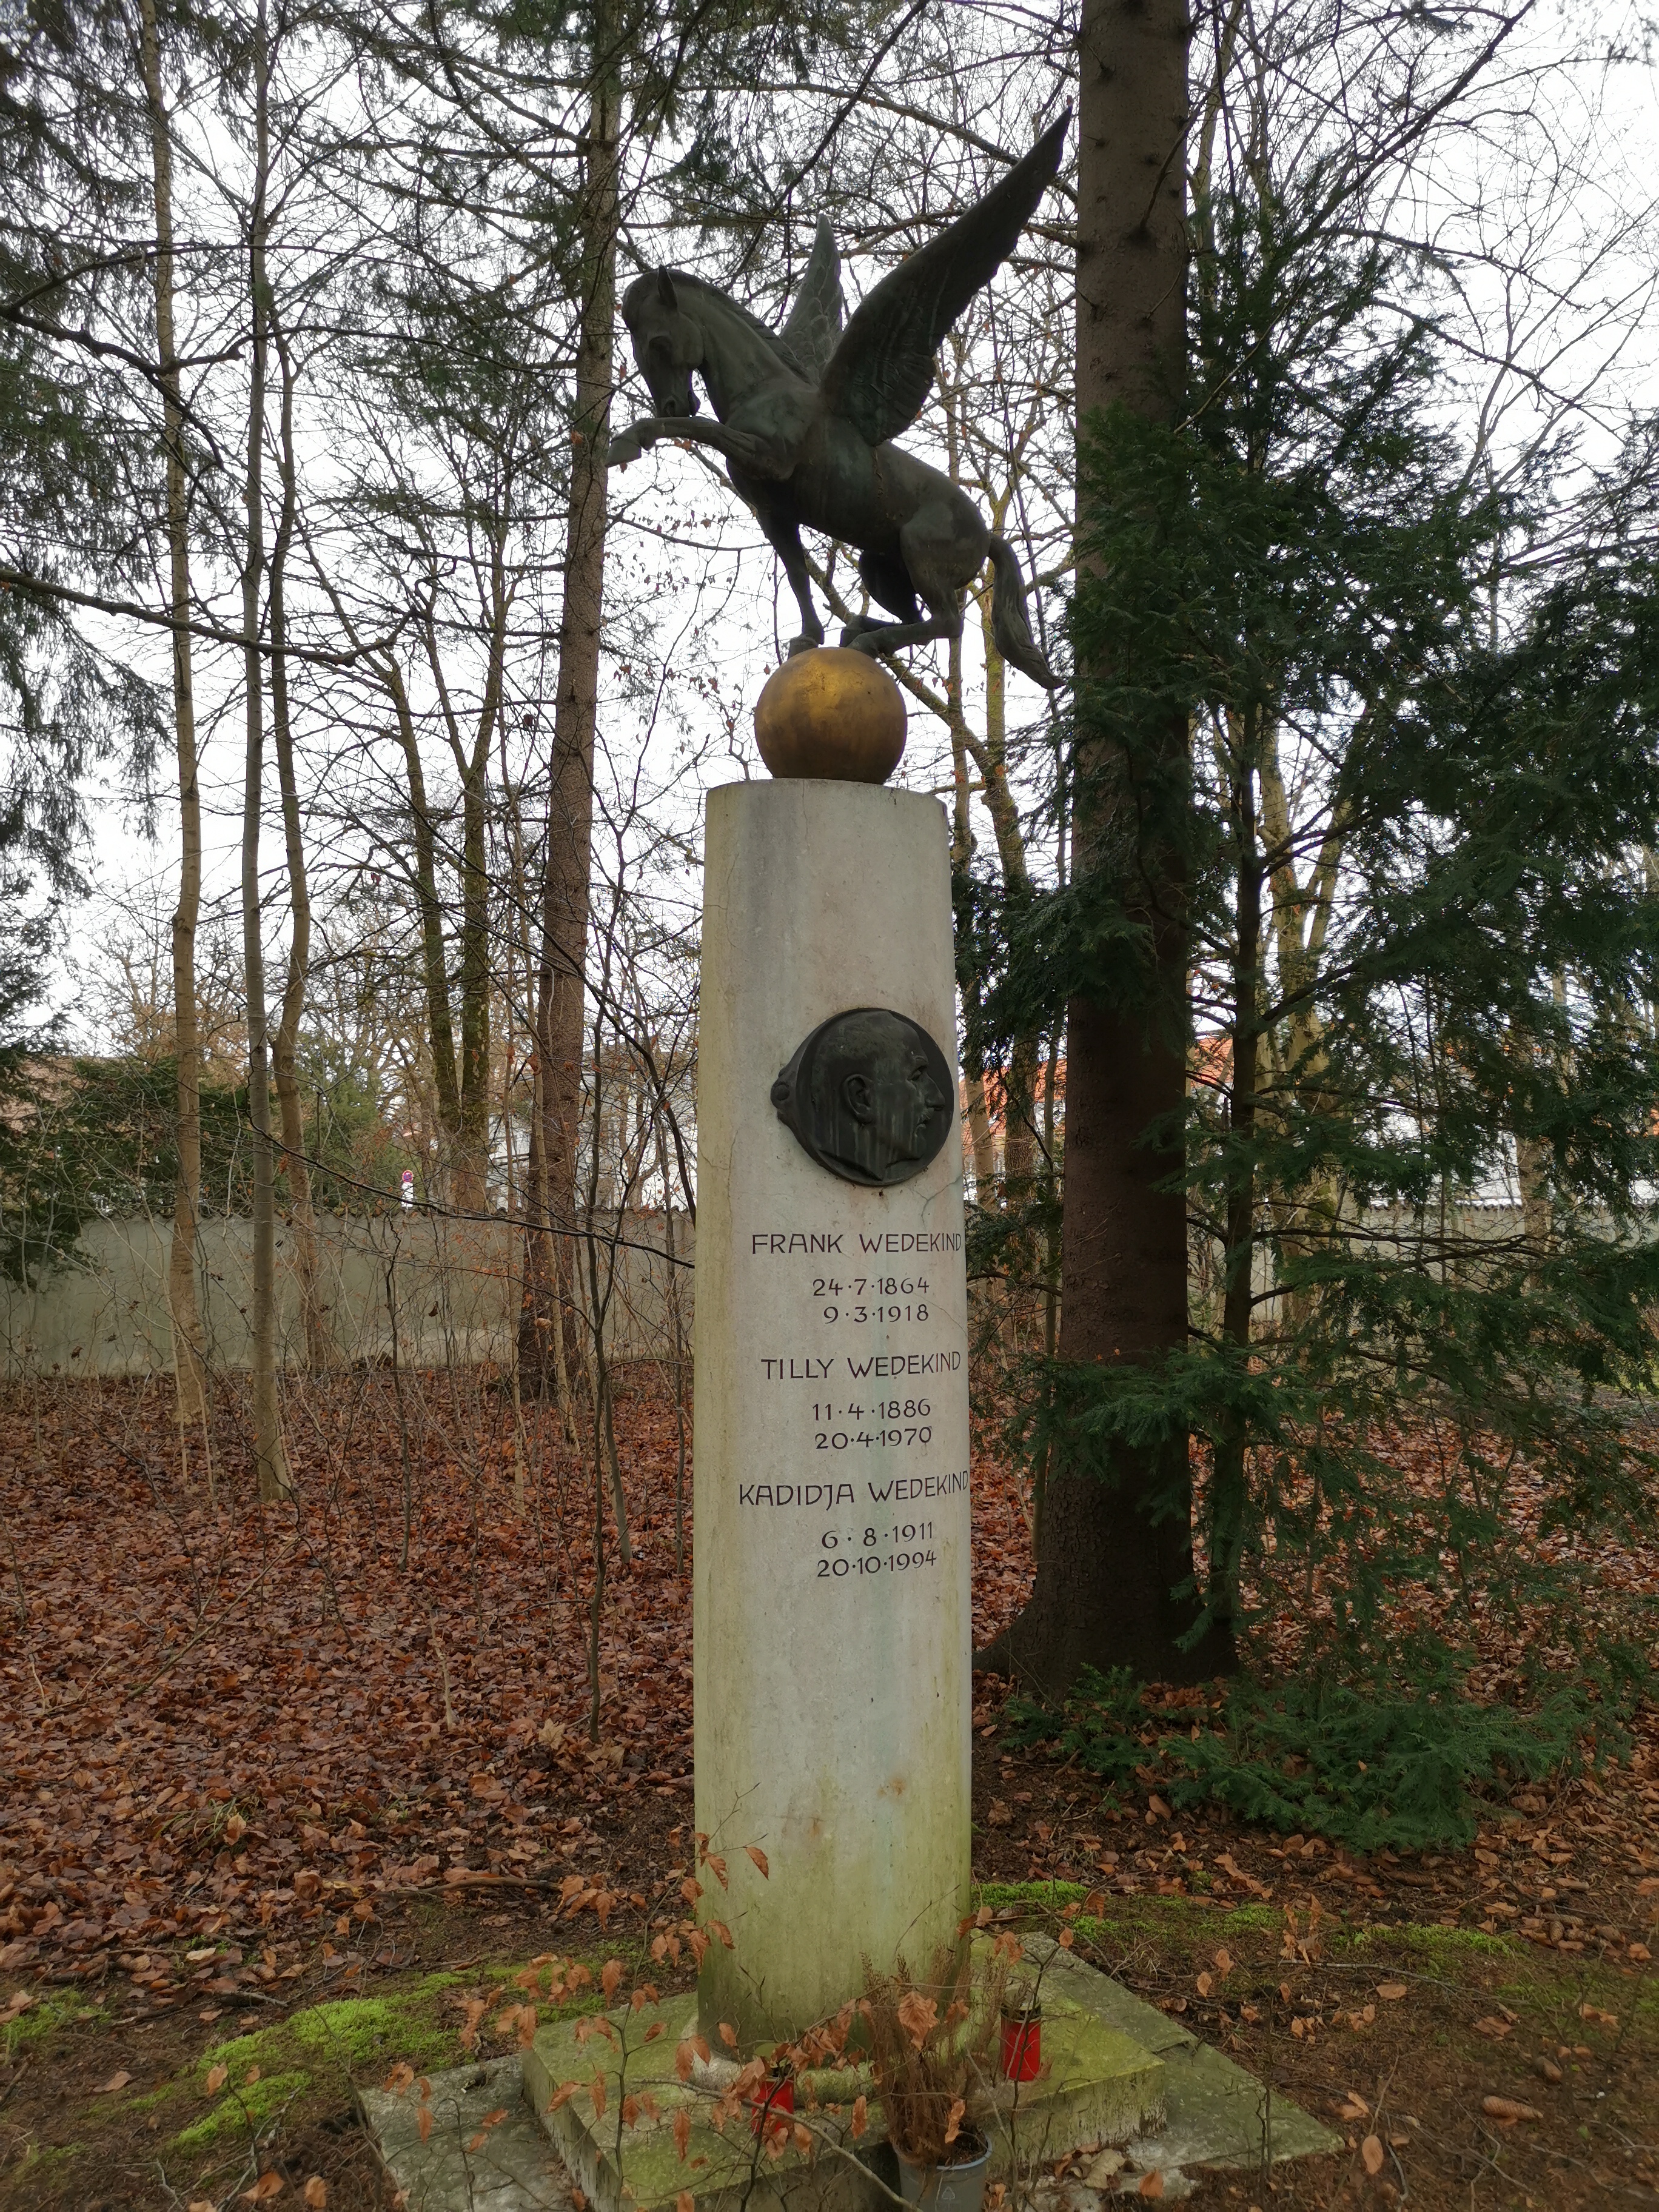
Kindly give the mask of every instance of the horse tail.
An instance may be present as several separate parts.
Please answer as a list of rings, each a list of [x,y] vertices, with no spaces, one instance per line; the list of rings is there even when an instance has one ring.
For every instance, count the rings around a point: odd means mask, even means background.
[[[989,537],[989,553],[994,572],[992,629],[996,646],[1006,659],[1047,690],[1056,690],[1060,684],[1032,636],[1029,623],[1024,585],[1015,553],[1006,539],[994,532]]]

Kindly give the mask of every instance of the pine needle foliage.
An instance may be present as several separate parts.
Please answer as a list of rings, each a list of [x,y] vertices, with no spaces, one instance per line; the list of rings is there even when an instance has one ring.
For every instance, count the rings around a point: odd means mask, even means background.
[[[1196,1447],[1199,1634],[1219,1620],[1265,1664],[1269,1635],[1311,1672],[1277,1704],[1241,1708],[1234,1751],[1195,1753],[1191,1785],[1310,1820],[1274,1764],[1286,1728],[1341,1758],[1373,1725],[1385,1729],[1386,1802],[1429,1831],[1452,1818],[1449,1781],[1417,1803],[1395,1773],[1432,1736],[1467,1774],[1524,1754],[1498,1722],[1454,1711],[1448,1668],[1495,1638],[1530,1638],[1570,1672],[1608,1634],[1653,1632],[1586,1595],[1589,1554],[1651,1523],[1655,1461],[1639,1428],[1653,1387],[1659,1176],[1659,525],[1653,427],[1637,426],[1618,465],[1565,503],[1541,480],[1503,495],[1444,423],[1440,343],[1431,316],[1401,314],[1416,272],[1329,223],[1328,177],[1293,198],[1252,190],[1208,208],[1192,294],[1191,384],[1174,428],[1119,409],[1094,421],[1081,454],[1083,550],[1073,617],[1081,684],[1057,805],[1100,827],[1064,889],[975,905],[984,1053],[1056,1021],[1078,994],[1185,1033],[1192,1072],[1183,1138],[1195,1288],[1188,1345],[1153,1364],[1032,1363],[1012,1435],[1032,1462],[1114,1477],[1120,1450],[1181,1437]],[[1148,890],[1184,914],[1191,955],[1186,1002],[1159,1000],[1143,924]],[[1331,1683],[1401,1680],[1408,1694],[1349,1708]],[[1192,732],[1185,759],[1170,766],[1172,719]]]
[[[1316,1676],[1265,1687],[1244,1677],[1229,1684],[1219,1726],[1177,1724],[1146,1709],[1139,1686],[1121,1672],[1108,1677],[1089,1669],[1060,1717],[1024,1701],[1011,1717],[1013,1740],[1043,1744],[1105,1783],[1109,1797],[1157,1789],[1177,1811],[1211,1802],[1279,1832],[1322,1836],[1359,1851],[1464,1849],[1475,1839],[1485,1796],[1504,1795],[1516,1784],[1567,1776],[1629,1741],[1620,1714],[1640,1680],[1626,1652],[1597,1683],[1556,1684],[1526,1708],[1472,1699],[1455,1672],[1403,1687],[1376,1680],[1356,1685]]]

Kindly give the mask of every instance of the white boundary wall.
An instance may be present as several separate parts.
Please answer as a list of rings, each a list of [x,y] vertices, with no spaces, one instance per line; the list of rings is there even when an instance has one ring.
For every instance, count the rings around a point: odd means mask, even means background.
[[[514,1347],[523,1259],[523,1225],[517,1221],[453,1222],[418,1210],[376,1218],[326,1217],[318,1224],[321,1291],[341,1364],[391,1358],[395,1313],[398,1357],[410,1367],[510,1361]],[[0,1285],[0,1371],[9,1377],[47,1373],[129,1375],[172,1371],[173,1354],[166,1284],[171,1222],[111,1218],[88,1224],[81,1244],[87,1264],[54,1267],[33,1289]],[[673,1357],[673,1332],[666,1291],[670,1271],[661,1214],[640,1214],[597,1225],[599,1282],[606,1282],[613,1231],[620,1237],[606,1323],[606,1351],[616,1359]],[[244,1370],[251,1364],[252,1224],[244,1218],[204,1222],[198,1239],[198,1288],[211,1367]],[[293,1229],[278,1222],[279,1355],[290,1368],[301,1365],[303,1350]],[[690,1348],[692,1268],[682,1264],[678,1272],[687,1357]],[[687,1218],[674,1217],[674,1251],[683,1261],[694,1256],[696,1234]],[[586,1246],[578,1245],[580,1281],[587,1282]]]

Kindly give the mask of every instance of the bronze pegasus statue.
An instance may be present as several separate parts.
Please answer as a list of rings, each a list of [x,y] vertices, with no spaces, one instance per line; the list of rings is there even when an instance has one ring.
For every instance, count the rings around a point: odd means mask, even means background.
[[[1069,109],[985,198],[878,283],[842,329],[838,255],[829,224],[822,220],[801,289],[781,332],[774,333],[744,307],[696,276],[664,268],[639,276],[624,293],[622,312],[655,410],[611,441],[608,462],[623,467],[659,438],[694,439],[726,456],[731,484],[750,507],[783,562],[803,623],[791,655],[823,643],[799,531],[805,525],[859,550],[859,571],[872,599],[896,619],[857,617],[842,629],[842,643],[872,654],[961,634],[963,593],[989,558],[994,570],[993,635],[1005,659],[1047,689],[1058,683],[1031,635],[1017,556],[959,486],[890,441],[915,421],[933,383],[936,353],[946,332],[1010,252],[1060,165]],[[693,376],[701,376],[716,420],[699,419]]]

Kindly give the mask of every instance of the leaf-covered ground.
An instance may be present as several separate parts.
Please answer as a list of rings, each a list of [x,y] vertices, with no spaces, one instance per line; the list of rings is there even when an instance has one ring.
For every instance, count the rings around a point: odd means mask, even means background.
[[[0,1513],[9,1592],[0,1620],[0,2203],[21,2207],[225,2204],[273,2172],[293,2203],[313,2176],[335,2206],[387,2201],[351,2112],[350,2084],[401,2059],[435,2066],[511,1964],[551,1952],[643,1958],[676,1918],[690,1848],[690,1579],[676,1559],[677,1434],[671,1401],[641,1373],[625,1389],[617,1430],[635,1557],[622,1569],[611,1528],[594,1648],[592,1470],[483,1377],[359,1371],[291,1395],[288,1422],[298,1500],[262,1511],[251,1504],[240,1405],[228,1389],[217,1412],[212,1503],[198,1460],[183,1477],[165,1388],[57,1382],[16,1387],[0,1409]],[[1443,2204],[1656,2201],[1659,2037],[1650,1949],[1659,1900],[1659,1728],[1641,1715],[1634,1756],[1594,1778],[1542,1784],[1489,1805],[1471,1851],[1370,1857],[1249,1828],[1213,1809],[1175,1818],[1153,1787],[1109,1809],[1088,1774],[1011,1746],[989,1682],[976,1711],[976,1873],[988,1882],[1075,1882],[1054,1904],[1094,1897],[1084,1935],[1109,1965],[1292,2095],[1387,2149],[1384,2172],[1322,2161],[1280,2177],[1272,2202]],[[987,1635],[1020,1601],[1030,1559],[1018,1496],[988,1448],[975,1468],[975,1627]],[[1216,2179],[1214,2203],[1246,2206],[1261,2191]],[[1536,2121],[1485,2110],[1488,2096],[1537,2110]],[[261,2062],[240,2046],[291,2021]],[[586,1738],[596,1672],[599,1741]]]

